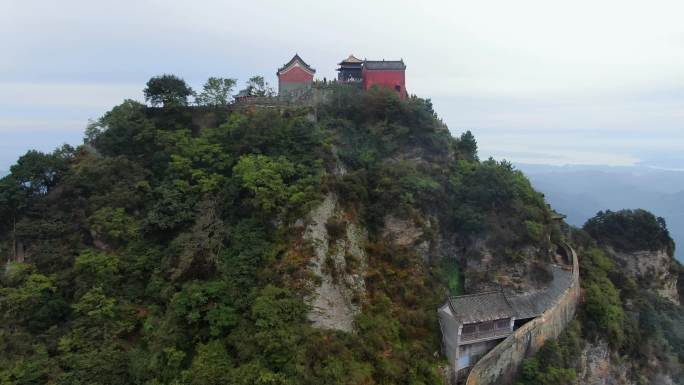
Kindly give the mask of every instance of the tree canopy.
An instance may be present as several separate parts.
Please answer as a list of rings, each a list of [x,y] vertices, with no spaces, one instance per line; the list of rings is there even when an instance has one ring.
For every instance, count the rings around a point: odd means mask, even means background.
[[[596,239],[610,245],[622,251],[659,250],[666,250],[670,256],[674,254],[674,243],[670,236],[664,219],[642,209],[636,210],[622,210],[615,212],[608,210],[600,212],[584,224],[583,229]]]
[[[0,182],[0,384],[134,384],[159,385],[230,384],[442,384],[445,361],[437,355],[441,338],[435,311],[449,291],[460,292],[464,281],[472,282],[465,265],[451,266],[455,259],[421,254],[422,248],[399,244],[386,235],[385,218],[399,218],[420,228],[420,244],[446,244],[450,254],[485,242],[499,263],[527,262],[519,250],[535,250],[542,259],[561,235],[541,194],[535,191],[523,174],[507,161],[478,160],[476,139],[468,132],[455,139],[435,113],[429,100],[413,97],[402,100],[393,91],[331,87],[330,97],[313,111],[310,107],[235,109],[185,107],[191,91],[181,79],[170,75],[151,78],[145,93],[154,108],[127,99],[87,127],[84,146],[61,148],[52,153],[27,152]],[[350,237],[360,237],[358,256],[344,253],[345,268],[324,262],[339,284],[347,284],[344,274],[358,273],[365,289],[349,299],[359,310],[351,333],[315,328],[309,320],[312,292],[322,281],[311,268],[316,244],[305,237],[314,208],[336,199],[335,219],[322,224],[329,232],[328,251],[343,247]],[[610,338],[614,345],[625,346],[635,333],[619,333],[619,326],[631,327],[633,319],[620,303],[627,288],[599,252],[585,256],[587,335]],[[526,383],[570,382],[563,343],[545,350],[556,359],[529,361],[524,375]],[[673,346],[679,343],[675,317],[644,316],[639,322],[654,336],[648,346],[665,347],[654,340],[666,333]],[[211,79],[198,99],[210,105],[226,103],[232,79]],[[271,92],[262,78],[252,78],[253,93],[267,95]]]
[[[258,76],[258,75],[250,78],[246,83],[246,88],[248,95],[253,96],[271,96],[275,95],[275,92],[271,86],[265,80],[263,76]]]
[[[186,106],[188,103],[188,97],[194,94],[193,90],[186,84],[184,80],[174,75],[168,74],[164,74],[158,76],[152,77],[147,83],[144,93],[145,99],[153,106],[173,107],[178,106]]]
[[[201,93],[196,98],[196,103],[200,105],[209,106],[227,106],[232,99],[232,91],[236,84],[236,79],[224,78],[210,77],[204,85]]]

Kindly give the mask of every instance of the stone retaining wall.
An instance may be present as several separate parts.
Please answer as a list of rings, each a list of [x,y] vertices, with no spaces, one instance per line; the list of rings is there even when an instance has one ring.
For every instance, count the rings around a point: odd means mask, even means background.
[[[554,305],[549,308],[540,316],[522,326],[485,355],[472,367],[466,381],[466,385],[511,384],[516,376],[524,359],[538,351],[547,339],[557,338],[574,316],[580,292],[579,275],[579,266],[576,253],[571,247],[565,246],[566,252],[572,256],[572,270],[573,278],[570,285]]]

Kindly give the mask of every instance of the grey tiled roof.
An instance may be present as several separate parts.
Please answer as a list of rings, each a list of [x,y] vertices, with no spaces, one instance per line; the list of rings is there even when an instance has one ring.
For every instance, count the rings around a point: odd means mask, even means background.
[[[502,292],[491,292],[453,297],[449,298],[452,312],[455,318],[464,324],[487,321],[511,317],[515,315],[514,311]]]
[[[406,66],[402,60],[398,61],[384,61],[386,60],[378,61],[374,61],[364,60],[364,67],[369,70],[405,70]]]
[[[538,291],[514,295],[500,291],[458,296],[449,298],[449,303],[452,315],[462,324],[489,321],[512,317],[519,319],[532,318],[540,315],[554,304],[563,293],[572,283],[572,272],[565,270],[559,266],[551,265],[553,278],[548,287]]]
[[[290,66],[291,65],[295,62],[299,62],[302,66],[303,67],[314,73],[316,72],[315,69],[310,66],[297,54],[295,54],[291,60],[287,63],[278,69],[277,73],[279,73]]]
[[[553,278],[548,287],[541,290],[529,293],[517,295],[508,295],[507,297],[516,314],[516,318],[520,319],[536,317],[540,315],[554,304],[560,296],[570,285],[572,281],[572,272],[567,271],[556,265],[552,265],[551,268]]]

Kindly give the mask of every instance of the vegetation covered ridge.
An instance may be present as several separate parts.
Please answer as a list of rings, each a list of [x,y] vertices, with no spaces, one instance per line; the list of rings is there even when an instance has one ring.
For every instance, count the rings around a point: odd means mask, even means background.
[[[674,245],[663,220],[643,210],[622,210],[617,212],[601,212],[586,222],[582,229],[574,229],[571,237],[580,255],[580,269],[583,300],[576,319],[558,340],[545,345],[539,353],[525,362],[519,384],[561,384],[592,383],[597,380],[633,384],[681,384],[684,378],[684,309],[681,305],[684,293],[681,283],[684,278],[684,267],[671,257]],[[628,255],[632,258],[642,258],[631,263],[647,265],[664,262],[675,282],[679,280],[678,299],[665,297],[653,288],[653,280],[634,274],[625,260],[615,256],[614,249],[641,253]],[[669,254],[669,260],[661,261],[656,256],[663,251]]]
[[[555,253],[555,245],[567,239],[541,194],[535,191],[523,174],[506,161],[478,160],[476,140],[469,131],[454,139],[427,99],[412,96],[402,100],[393,92],[333,86],[326,100],[313,107],[227,109],[232,83],[215,78],[200,103],[220,108],[188,109],[191,90],[179,78],[169,76],[150,79],[145,94],[155,108],[127,99],[86,128],[84,146],[64,146],[51,153],[28,151],[0,181],[0,379],[1,384],[442,384],[446,360],[440,357],[440,337],[436,309],[448,293],[475,292],[494,285],[520,290],[545,283],[549,273],[543,268]],[[313,212],[333,195],[338,203],[336,216],[324,225],[331,252],[352,226],[363,231],[364,262],[343,252],[344,268],[326,262],[321,268],[338,285],[350,274],[362,275],[364,290],[350,300],[359,309],[350,332],[317,328],[310,322],[311,296],[322,281],[311,265],[319,246],[305,236]],[[619,329],[634,317],[624,307],[620,281],[597,252],[591,236],[582,231],[580,261],[588,285],[582,333],[588,340],[604,338],[624,348],[631,335]],[[254,92],[270,92],[263,79],[255,78]],[[666,333],[670,345],[675,352],[677,339]],[[654,335],[673,331],[661,325]]]

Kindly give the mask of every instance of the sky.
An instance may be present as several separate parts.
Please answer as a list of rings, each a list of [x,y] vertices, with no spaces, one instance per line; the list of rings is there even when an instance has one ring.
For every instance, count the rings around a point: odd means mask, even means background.
[[[172,73],[182,77],[197,90],[209,76],[237,78],[241,84],[252,75],[261,74],[275,86],[275,71],[297,53],[317,70],[317,78],[335,78],[336,63],[351,53],[365,59],[403,59],[407,66],[407,90],[430,99],[455,136],[470,129],[478,140],[481,157],[494,157],[520,163],[555,164],[646,165],[663,168],[684,169],[684,7],[683,1],[578,0],[574,1],[465,1],[347,0],[343,2],[300,0],[296,1],[52,0],[0,0],[0,129],[0,172],[7,170],[17,157],[30,149],[49,151],[63,143],[80,144],[88,119],[96,119],[126,98],[141,100],[145,82],[154,75]]]

